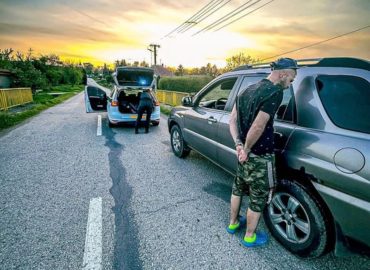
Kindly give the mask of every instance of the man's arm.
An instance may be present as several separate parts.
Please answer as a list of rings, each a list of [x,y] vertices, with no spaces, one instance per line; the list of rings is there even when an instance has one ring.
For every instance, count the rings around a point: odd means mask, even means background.
[[[239,157],[239,161],[242,163],[248,159],[248,154],[251,150],[255,143],[256,143],[263,133],[266,126],[270,118],[269,114],[262,111],[259,111],[249,130],[247,134],[246,139],[244,146],[244,148],[240,153]]]
[[[237,124],[237,114],[236,105],[234,105],[232,110],[229,123],[229,127],[231,135],[236,145],[238,144],[242,144],[241,139],[240,141],[239,134]]]
[[[250,150],[262,135],[267,124],[270,118],[270,115],[260,110],[255,119],[252,124],[252,125],[247,134],[245,143],[244,148],[245,151],[250,152]]]

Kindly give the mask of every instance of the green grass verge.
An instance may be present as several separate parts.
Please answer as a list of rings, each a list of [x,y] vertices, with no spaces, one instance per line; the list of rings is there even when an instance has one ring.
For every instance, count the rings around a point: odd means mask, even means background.
[[[12,112],[11,110],[6,112],[0,112],[0,130],[13,126],[20,123],[25,120],[39,113],[44,110],[56,105],[68,99],[76,94],[76,92],[80,92],[85,88],[81,85],[75,86],[64,85],[48,88],[43,91],[38,93],[33,97],[34,101],[30,104],[22,105],[25,109],[17,112]],[[57,93],[59,92],[64,93],[56,97],[48,94],[49,93]]]
[[[161,113],[162,113],[168,116],[170,114],[171,108],[163,106],[162,104],[160,107]]]

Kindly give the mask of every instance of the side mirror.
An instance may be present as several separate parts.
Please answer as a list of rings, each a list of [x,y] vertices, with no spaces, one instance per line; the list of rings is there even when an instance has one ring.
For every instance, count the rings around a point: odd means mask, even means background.
[[[182,100],[182,105],[187,107],[191,107],[193,105],[192,98],[193,97],[187,96],[185,97],[183,97]]]

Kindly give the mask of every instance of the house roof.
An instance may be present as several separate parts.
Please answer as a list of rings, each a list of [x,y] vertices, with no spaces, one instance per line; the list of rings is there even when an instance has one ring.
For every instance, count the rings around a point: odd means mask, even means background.
[[[10,71],[5,69],[0,69],[0,75],[7,76],[12,76],[13,74],[14,73]]]
[[[154,70],[155,74],[160,76],[163,77],[169,77],[174,76],[174,74],[163,66],[161,65],[153,65],[152,67]]]

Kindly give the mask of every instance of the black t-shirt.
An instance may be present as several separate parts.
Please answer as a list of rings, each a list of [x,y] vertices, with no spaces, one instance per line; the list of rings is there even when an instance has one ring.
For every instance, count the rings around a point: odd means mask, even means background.
[[[151,100],[152,100],[152,97],[148,91],[143,91],[140,96],[140,100],[146,100],[144,99]]]
[[[250,86],[244,90],[238,95],[236,104],[238,116],[237,122],[238,124],[239,138],[245,143],[246,136],[251,126],[259,111],[262,111],[270,115],[270,118],[263,133],[251,150],[251,152],[257,155],[261,155],[273,153],[274,149],[274,135],[273,122],[274,116],[282,101],[283,95],[282,86],[274,85],[270,80],[264,79],[259,82]]]

